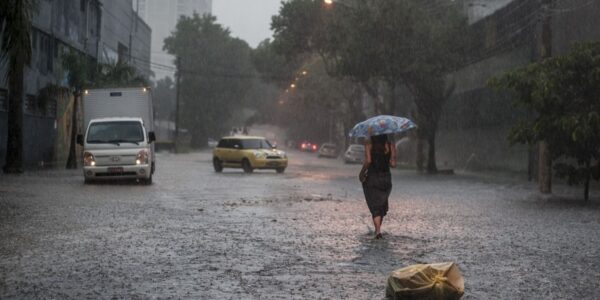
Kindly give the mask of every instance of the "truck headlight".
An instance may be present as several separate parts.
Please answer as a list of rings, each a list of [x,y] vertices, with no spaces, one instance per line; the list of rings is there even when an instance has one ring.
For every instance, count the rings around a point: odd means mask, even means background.
[[[146,150],[140,150],[137,155],[136,158],[136,165],[147,164],[148,164],[148,157],[149,159],[148,151]]]
[[[89,152],[84,152],[83,158],[84,164],[84,166],[94,166],[96,165],[95,158],[93,154]]]

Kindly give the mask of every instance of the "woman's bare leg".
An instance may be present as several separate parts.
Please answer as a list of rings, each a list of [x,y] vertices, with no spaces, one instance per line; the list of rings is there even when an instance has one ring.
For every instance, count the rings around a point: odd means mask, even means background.
[[[375,228],[375,233],[376,235],[381,233],[381,226],[383,218],[382,216],[375,216],[374,218],[373,216],[373,221]]]

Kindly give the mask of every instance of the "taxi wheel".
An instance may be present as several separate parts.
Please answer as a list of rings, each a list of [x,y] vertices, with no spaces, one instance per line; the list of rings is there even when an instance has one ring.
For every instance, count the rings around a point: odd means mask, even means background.
[[[242,167],[245,173],[252,173],[253,171],[253,169],[248,159],[244,159],[242,162]]]
[[[214,158],[213,159],[213,165],[215,172],[219,173],[223,171],[223,166],[221,161],[216,157]]]
[[[284,173],[285,169],[286,168],[278,168],[277,167],[276,172],[280,174],[283,173]]]

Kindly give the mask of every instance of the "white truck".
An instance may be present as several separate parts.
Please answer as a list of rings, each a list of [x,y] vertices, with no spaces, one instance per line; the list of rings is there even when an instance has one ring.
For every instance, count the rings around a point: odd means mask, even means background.
[[[113,89],[92,89],[84,91],[83,100],[83,108],[85,135],[77,135],[77,143],[83,146],[83,169],[85,184],[96,180],[109,179],[136,179],[145,184],[151,184],[153,174],[155,170],[155,154],[154,147],[155,135],[153,129],[153,109],[151,91],[147,88],[115,88]]]

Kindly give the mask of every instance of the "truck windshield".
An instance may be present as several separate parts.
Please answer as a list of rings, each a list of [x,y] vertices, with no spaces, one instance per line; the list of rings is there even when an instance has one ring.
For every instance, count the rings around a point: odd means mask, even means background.
[[[242,144],[242,148],[245,149],[271,149],[272,145],[266,140],[262,139],[243,139],[241,140]]]
[[[132,143],[137,144],[144,141],[144,136],[142,127],[140,122],[132,121],[115,121],[113,122],[104,122],[92,123],[88,131],[87,139],[87,143]]]

